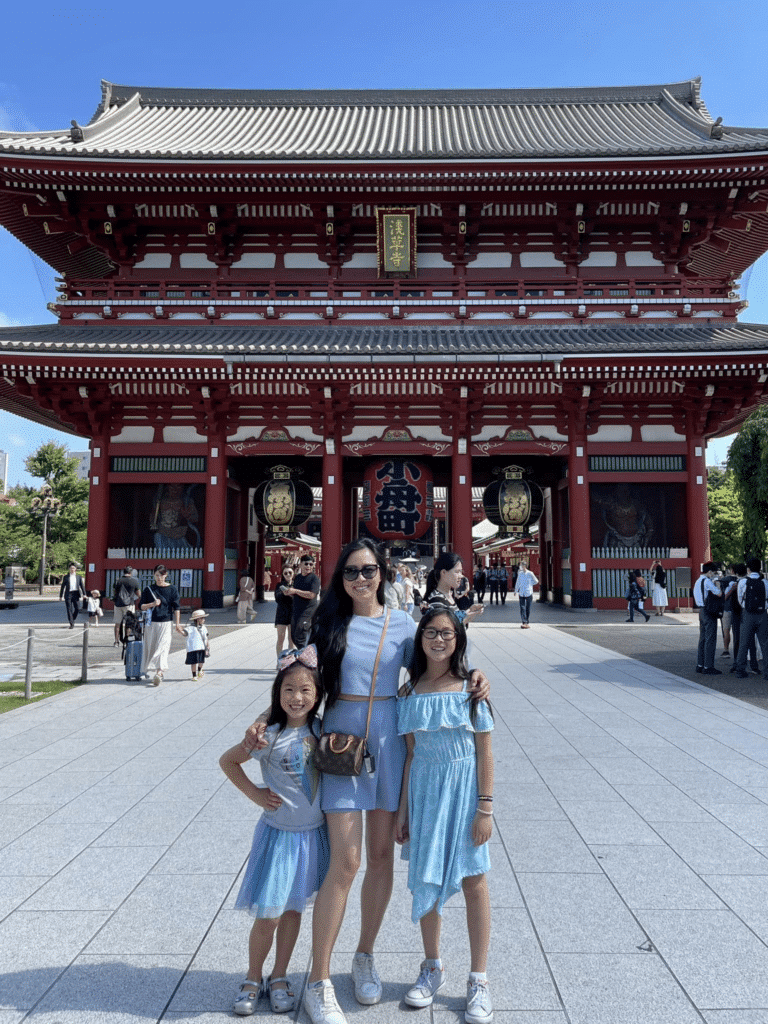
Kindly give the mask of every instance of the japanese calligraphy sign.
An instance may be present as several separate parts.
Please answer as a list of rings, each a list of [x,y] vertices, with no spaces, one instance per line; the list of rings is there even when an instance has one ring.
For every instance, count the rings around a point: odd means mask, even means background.
[[[369,466],[365,472],[363,484],[362,518],[372,535],[381,540],[415,539],[421,537],[430,527],[433,517],[433,479],[431,471],[423,465],[406,459],[394,457]]]
[[[378,267],[379,277],[411,277],[416,275],[416,207],[376,207]]]

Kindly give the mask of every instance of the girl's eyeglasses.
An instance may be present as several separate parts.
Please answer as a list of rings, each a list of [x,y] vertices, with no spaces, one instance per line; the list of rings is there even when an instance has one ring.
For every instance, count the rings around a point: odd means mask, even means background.
[[[342,573],[344,580],[351,582],[357,580],[360,575],[367,580],[373,579],[379,571],[378,565],[370,564],[360,568],[354,567],[345,567]]]
[[[423,630],[423,637],[430,640],[436,639],[438,636],[445,641],[449,641],[455,638],[456,632],[450,629],[437,630],[436,628],[428,627]]]

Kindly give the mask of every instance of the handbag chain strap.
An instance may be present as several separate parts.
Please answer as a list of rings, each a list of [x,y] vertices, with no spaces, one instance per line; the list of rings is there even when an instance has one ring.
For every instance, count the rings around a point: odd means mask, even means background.
[[[367,745],[370,723],[372,712],[372,706],[374,697],[378,667],[389,622],[391,609],[387,606],[384,625],[379,643],[375,661],[373,669],[371,691],[369,699],[369,703],[365,734],[365,740]]]

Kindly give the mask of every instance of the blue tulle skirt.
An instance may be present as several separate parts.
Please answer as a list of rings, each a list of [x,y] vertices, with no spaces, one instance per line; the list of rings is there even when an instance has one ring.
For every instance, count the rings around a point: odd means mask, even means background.
[[[256,918],[277,918],[288,910],[302,913],[312,902],[328,870],[330,851],[326,825],[307,831],[291,832],[271,827],[262,817],[256,826],[251,852],[241,887],[234,908],[247,911]]]

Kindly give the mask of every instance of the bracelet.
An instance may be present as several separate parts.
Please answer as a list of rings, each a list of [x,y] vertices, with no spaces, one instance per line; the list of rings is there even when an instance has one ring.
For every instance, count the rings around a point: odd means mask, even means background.
[[[476,812],[485,815],[490,816],[494,815],[492,810],[485,810],[477,806],[476,811]]]
[[[485,795],[478,795],[478,800],[483,801],[493,801],[493,796]]]

